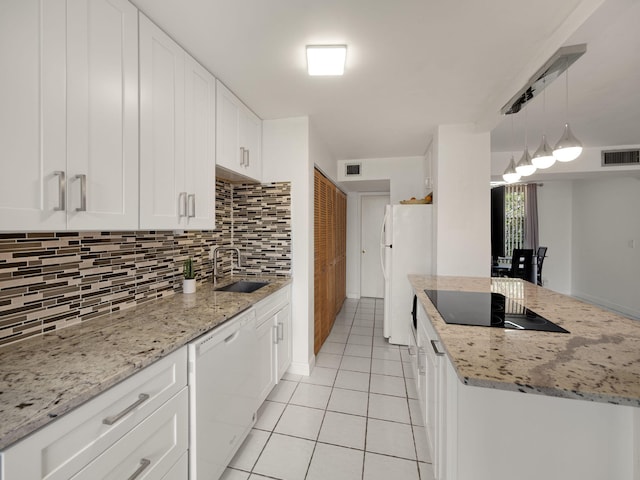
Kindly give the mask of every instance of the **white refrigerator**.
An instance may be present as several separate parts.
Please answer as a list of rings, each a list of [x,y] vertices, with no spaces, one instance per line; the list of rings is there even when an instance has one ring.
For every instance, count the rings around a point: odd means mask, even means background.
[[[381,231],[380,255],[385,284],[384,289],[384,324],[383,335],[393,344],[408,345],[409,341],[413,290],[407,278],[408,274],[433,274],[432,258],[433,236],[433,206],[425,204],[414,204],[412,205],[387,205]]]

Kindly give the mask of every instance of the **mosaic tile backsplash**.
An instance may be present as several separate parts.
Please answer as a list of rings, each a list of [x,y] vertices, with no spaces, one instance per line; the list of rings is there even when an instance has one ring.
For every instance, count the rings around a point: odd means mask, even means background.
[[[213,266],[209,258],[210,249],[219,245],[239,247],[242,253],[242,268],[237,269],[228,254],[222,257],[219,266],[225,274],[260,275],[289,275],[291,271],[291,250],[290,183],[240,185],[217,181],[216,186],[216,228],[210,231],[185,232],[181,235],[170,231],[81,232],[15,233],[0,234],[0,347],[40,334],[176,293],[181,290],[183,259],[193,257],[198,281],[210,281]]]

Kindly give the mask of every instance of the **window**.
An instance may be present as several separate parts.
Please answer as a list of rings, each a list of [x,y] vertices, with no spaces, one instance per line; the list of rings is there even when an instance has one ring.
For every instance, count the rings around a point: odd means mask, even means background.
[[[515,184],[505,186],[504,215],[504,222],[505,228],[504,232],[505,246],[504,252],[506,257],[511,257],[514,249],[519,248],[523,248],[525,227],[525,213],[526,197],[525,190],[526,186],[523,184]]]

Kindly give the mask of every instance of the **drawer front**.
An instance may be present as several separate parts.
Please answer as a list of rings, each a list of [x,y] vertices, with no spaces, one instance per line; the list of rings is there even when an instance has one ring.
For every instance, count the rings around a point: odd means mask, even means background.
[[[162,478],[162,480],[188,480],[188,452],[185,452],[180,458]]]
[[[143,421],[75,476],[71,480],[120,480],[124,479],[147,480],[161,480],[188,449],[188,390],[185,386],[181,392],[166,403],[150,416]]]
[[[187,347],[183,348],[149,366],[60,418],[11,447],[2,454],[3,480],[67,480],[83,468],[183,388],[187,382]]]
[[[259,302],[255,305],[257,324],[258,325],[272,316],[284,306],[290,302],[290,287],[288,284],[287,286],[274,293],[268,297]]]

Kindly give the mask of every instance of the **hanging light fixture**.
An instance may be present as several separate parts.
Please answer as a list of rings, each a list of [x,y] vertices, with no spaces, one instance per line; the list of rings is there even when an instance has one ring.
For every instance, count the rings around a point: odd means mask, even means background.
[[[528,176],[532,174],[536,171],[536,167],[532,163],[532,159],[530,154],[528,150],[527,139],[527,111],[525,106],[525,146],[523,154],[521,158],[515,167],[516,172],[523,176]]]
[[[516,182],[521,179],[521,175],[516,171],[514,158],[513,151],[509,163],[503,174],[503,178],[505,182],[510,183]],[[513,125],[513,115],[511,118],[511,128],[512,140],[514,136],[513,131],[514,130]]]
[[[534,166],[539,169],[545,169],[550,167],[554,164],[556,160],[553,154],[553,152],[546,139],[545,129],[543,129],[542,139],[539,147],[533,155],[531,161]],[[543,77],[543,125],[546,125],[546,77]]]
[[[568,84],[568,66],[565,72],[566,86],[566,121],[563,133],[553,150],[553,155],[558,161],[567,162],[574,160],[582,153],[583,148],[581,143],[573,134],[569,126],[568,119],[568,94],[569,87]]]

